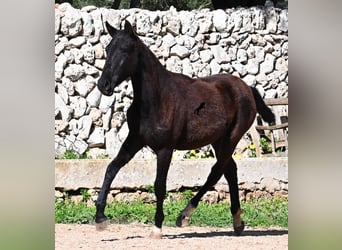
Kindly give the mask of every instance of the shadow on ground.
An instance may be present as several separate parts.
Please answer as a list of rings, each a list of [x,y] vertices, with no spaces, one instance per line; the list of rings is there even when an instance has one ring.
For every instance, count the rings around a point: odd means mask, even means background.
[[[204,238],[221,237],[225,237],[227,236],[232,237],[236,237],[233,231],[221,231],[219,232],[209,232],[199,233],[193,232],[189,233],[171,234],[166,234],[162,237],[164,238],[169,239],[192,238]],[[238,237],[255,236],[255,237],[262,236],[279,236],[288,234],[288,230],[277,230],[274,229],[270,230],[246,230]],[[138,235],[136,236],[127,237],[126,240],[144,238],[146,238]],[[120,239],[118,239],[104,239],[100,241],[116,241]]]
[[[165,235],[163,236],[170,239],[185,238],[202,238],[219,237],[232,236],[236,237],[233,231],[222,231],[218,232],[212,232],[198,233],[194,232],[188,233],[183,233],[175,235]],[[288,230],[246,230],[238,237],[251,236],[276,236],[288,234]]]

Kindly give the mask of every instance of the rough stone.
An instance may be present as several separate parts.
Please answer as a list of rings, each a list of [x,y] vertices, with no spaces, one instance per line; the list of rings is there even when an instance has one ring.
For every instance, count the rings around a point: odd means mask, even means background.
[[[73,8],[70,4],[66,3],[65,2],[65,7],[66,9],[64,13],[64,15],[61,20],[61,27],[60,29],[63,34],[69,37],[74,37],[80,34],[83,28],[82,23],[82,17],[79,10]]]
[[[257,59],[250,59],[247,64],[246,67],[248,74],[256,75],[259,71],[259,63]]]
[[[80,96],[82,97],[86,97],[89,92],[94,88],[94,84],[92,83],[88,83],[86,79],[87,78],[83,78],[75,82],[75,89]]]
[[[55,80],[57,81],[61,81],[64,71],[64,67],[65,68],[67,63],[67,59],[64,54],[61,54],[58,58],[56,62],[55,63]]]
[[[260,71],[266,74],[270,73],[274,70],[275,58],[274,56],[268,53],[267,53],[265,57],[264,63],[263,61],[260,66]]]
[[[237,54],[237,61],[244,64],[247,63],[248,58],[246,50],[240,49],[238,49]]]
[[[92,17],[88,12],[82,11],[81,10],[81,14],[83,25],[83,36],[88,37],[93,33],[93,28],[92,21],[93,23]]]
[[[214,56],[214,57],[219,64],[229,62],[229,58],[225,50],[219,45],[212,45],[214,46],[210,46],[210,50],[211,50]]]
[[[275,69],[281,72],[287,72],[288,68],[288,63],[286,59],[282,58],[279,58],[276,60]]]
[[[61,117],[61,119],[65,121],[69,121],[71,118],[71,111],[70,109],[58,94],[55,93],[55,116],[60,113]]]
[[[222,10],[221,9],[213,11],[213,24],[216,30],[220,32],[224,32],[226,29],[227,23],[226,25],[227,18],[227,14]]]
[[[189,58],[184,58],[186,59],[182,60],[182,73],[190,77],[194,76],[193,75],[193,68],[192,66]]]
[[[247,71],[246,66],[236,61],[235,61],[233,62],[232,63],[232,67],[239,73],[240,77],[242,77],[246,75],[247,73]]]
[[[173,17],[173,18],[169,20],[167,27],[166,25],[166,30],[172,34],[176,36],[179,35],[181,26],[181,23],[179,19],[175,17]]]
[[[280,12],[279,17],[278,30],[282,31],[283,32],[288,32],[288,10],[286,9],[284,9]]]
[[[213,57],[213,54],[211,50],[201,50],[199,53],[199,55],[201,59],[201,60],[203,63],[207,63],[210,62]]]
[[[271,33],[275,33],[277,32],[277,28],[278,18],[279,18],[276,12],[275,8],[270,8],[266,9],[266,27],[267,31]]]
[[[95,67],[85,62],[83,62],[82,65],[84,69],[85,74],[88,75],[95,75],[99,74],[99,70]]]
[[[89,39],[90,43],[93,43],[91,44],[98,42],[99,39],[101,34],[103,33],[104,29],[104,27],[102,19],[102,14],[100,10],[101,9],[96,9],[90,12],[90,13],[92,17],[93,21],[94,36],[93,37]]]
[[[86,38],[83,36],[79,36],[74,38],[73,38],[69,40],[69,42],[68,46],[73,47],[79,47],[81,46],[86,42]]]
[[[95,52],[92,45],[89,43],[87,43],[82,46],[80,50],[83,55],[84,60],[89,63],[92,64],[94,63],[95,57]]]
[[[110,109],[112,108],[108,109],[106,113],[102,116],[103,124],[103,128],[106,130],[104,131],[108,131],[110,128],[110,123],[112,116],[112,109]]]
[[[171,71],[177,73],[182,73],[182,62],[179,58],[175,56],[171,56],[166,62],[166,68]]]
[[[216,60],[212,60],[210,63],[211,74],[218,74],[220,72],[221,68],[221,67],[217,62]]]
[[[277,94],[277,91],[274,89],[270,89],[266,92],[265,97],[266,98],[276,98]]]
[[[119,151],[121,146],[121,142],[118,137],[116,133],[116,129],[112,128],[105,134],[105,139],[106,153],[107,153],[109,157],[113,158],[114,157],[118,154]]]
[[[55,9],[55,34],[58,34],[60,30],[61,22],[61,11],[60,13],[59,9]]]
[[[253,88],[256,84],[256,77],[253,75],[245,75],[247,76],[243,77],[243,80],[248,84],[246,85],[253,86]]]
[[[61,37],[55,47],[55,55],[59,55],[66,47],[68,43],[68,39],[66,37],[62,37],[62,39]]]
[[[145,35],[151,31],[152,26],[149,15],[143,12],[142,12],[137,15],[137,30],[136,30],[138,35]]]
[[[101,93],[98,89],[99,88],[94,88],[88,95],[86,99],[89,106],[92,107],[98,107],[98,106],[100,103],[102,94]]]
[[[105,62],[105,60],[101,59],[96,59],[94,65],[96,67],[101,70],[103,69]]]
[[[67,135],[64,141],[67,149],[70,150],[71,150],[81,155],[87,150],[88,146],[88,145],[86,142],[79,138],[72,135]]]
[[[80,78],[84,76],[85,72],[84,73],[84,69],[81,65],[77,64],[70,64],[64,71],[64,75],[70,79],[72,81],[76,81],[80,79]]]
[[[177,44],[171,48],[170,55],[173,56],[177,56],[182,59],[188,56],[189,56],[190,52],[188,49],[183,46]]]
[[[81,139],[87,139],[89,137],[91,128],[92,126],[92,118],[88,115],[81,117],[77,123],[79,132],[78,133],[78,137]]]
[[[73,62],[76,64],[81,64],[83,60],[83,53],[77,48],[71,48],[70,51],[70,58],[72,58]]]
[[[85,98],[84,98],[80,96],[72,96],[68,99],[70,99],[70,106],[73,110],[73,115],[75,118],[79,118],[83,116],[84,115],[87,108],[87,104]]]
[[[212,19],[211,21],[212,16],[210,15],[206,15],[205,17],[198,20],[199,26],[199,28],[198,33],[202,34],[209,33],[210,29],[211,30],[213,26]]]
[[[99,107],[104,113],[108,111],[107,110],[113,107],[114,105],[115,99],[115,95],[110,96],[106,96],[102,95],[101,100],[99,106]]]
[[[97,147],[103,147],[105,142],[104,129],[100,127],[95,127],[94,131],[91,133],[87,142],[88,142],[90,148]]]

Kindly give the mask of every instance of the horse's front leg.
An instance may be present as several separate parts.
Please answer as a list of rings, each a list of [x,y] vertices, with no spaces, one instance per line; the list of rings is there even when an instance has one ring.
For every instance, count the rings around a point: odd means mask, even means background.
[[[97,230],[104,230],[107,225],[107,218],[104,213],[107,197],[111,184],[119,170],[143,147],[139,142],[138,138],[130,133],[126,139],[121,147],[119,152],[115,159],[108,165],[105,175],[102,187],[96,202],[96,213],[95,217],[96,227]]]
[[[164,150],[160,150],[157,152],[157,172],[155,181],[154,185],[156,198],[157,198],[157,201],[155,217],[155,226],[150,236],[152,238],[157,239],[161,239],[162,237],[162,225],[164,218],[163,207],[163,203],[165,198],[166,192],[166,181],[170,163],[171,161],[172,154],[172,150],[166,149],[162,149]]]

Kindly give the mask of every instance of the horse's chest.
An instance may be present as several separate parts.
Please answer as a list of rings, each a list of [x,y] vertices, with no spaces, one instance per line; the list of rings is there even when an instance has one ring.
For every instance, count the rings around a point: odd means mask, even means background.
[[[171,132],[168,126],[163,126],[163,125],[157,122],[153,122],[150,120],[142,120],[140,124],[139,134],[143,139],[147,145],[153,148],[156,148],[161,147],[169,143],[170,143],[170,138]]]

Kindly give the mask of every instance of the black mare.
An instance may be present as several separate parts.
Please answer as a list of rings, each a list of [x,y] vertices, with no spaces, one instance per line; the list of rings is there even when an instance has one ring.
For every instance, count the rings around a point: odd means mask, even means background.
[[[107,30],[113,39],[106,48],[107,56],[103,71],[98,83],[98,87],[102,94],[109,96],[113,94],[115,87],[130,76],[132,82],[134,99],[127,113],[127,121],[129,129],[129,133],[117,156],[107,167],[102,188],[99,194],[96,204],[96,216],[95,220],[99,229],[104,229],[107,219],[104,213],[108,193],[112,182],[119,170],[144,146],[148,146],[157,154],[157,171],[154,185],[157,200],[155,218],[155,227],[150,237],[162,238],[161,228],[164,219],[163,204],[166,192],[166,181],[172,154],[174,149],[184,150],[198,148],[205,145],[211,144],[214,149],[217,160],[203,186],[180,214],[176,222],[177,226],[182,226],[188,224],[191,212],[196,208],[202,196],[224,175],[228,182],[231,200],[231,211],[233,218],[233,226],[236,234],[240,235],[244,228],[244,223],[240,217],[241,213],[238,190],[236,164],[232,157],[233,152],[240,139],[253,123],[257,111],[266,122],[274,122],[274,115],[266,105],[256,89],[245,84],[241,79],[230,74],[221,74],[200,78],[192,78],[166,70],[154,55],[135,33],[130,23],[126,21],[124,30],[118,30],[106,23]]]

